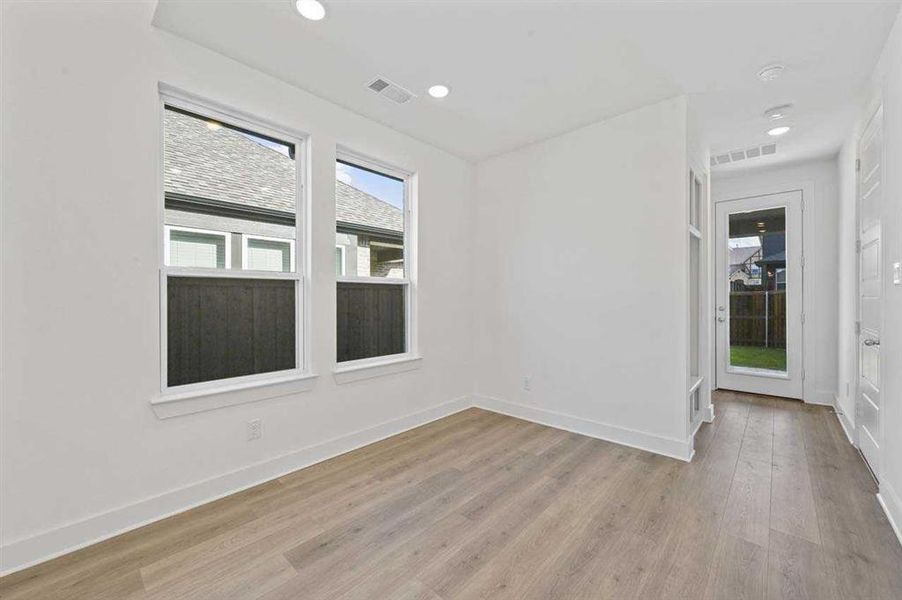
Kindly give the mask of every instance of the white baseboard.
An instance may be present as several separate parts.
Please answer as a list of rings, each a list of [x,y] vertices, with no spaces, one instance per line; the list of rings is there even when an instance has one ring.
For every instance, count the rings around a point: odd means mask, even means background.
[[[880,483],[877,498],[887,517],[896,535],[898,541],[902,544],[902,513],[902,500],[891,486],[884,481]]]
[[[691,436],[690,437],[694,439],[695,436],[698,432],[702,425],[706,421],[702,418],[700,418],[694,425],[692,428]]]
[[[475,395],[474,406],[487,410],[504,414],[548,426],[652,452],[688,462],[693,453],[691,441],[668,438],[611,425],[574,416],[511,402],[484,395]]]
[[[835,393],[832,391],[825,391],[821,390],[819,391],[814,391],[804,398],[804,402],[808,404],[834,406]]]
[[[0,576],[29,567],[164,518],[260,484],[286,474],[466,409],[472,407],[471,396],[464,396],[429,409],[342,436],[181,488],[64,525],[0,546]]]
[[[857,446],[856,442],[855,429],[854,425],[844,411],[837,395],[834,395],[834,400],[833,405],[835,413],[848,440],[853,446]]]

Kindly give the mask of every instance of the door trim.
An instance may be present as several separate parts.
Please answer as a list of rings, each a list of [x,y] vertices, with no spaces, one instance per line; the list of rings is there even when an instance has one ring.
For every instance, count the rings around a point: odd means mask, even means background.
[[[813,213],[809,206],[815,203],[817,187],[814,179],[776,178],[774,183],[763,185],[751,185],[729,193],[722,192],[716,180],[712,181],[711,189],[712,197],[712,219],[716,213],[716,203],[796,191],[801,191],[803,204],[802,219],[803,234],[802,251],[806,258],[806,263],[802,273],[802,310],[806,315],[807,325],[812,325],[810,316],[815,314],[812,295],[809,291],[813,285],[815,269],[809,268],[817,259],[812,246],[814,237],[803,232],[813,232]],[[833,391],[819,393],[813,382],[817,349],[813,339],[813,331],[816,327],[806,326],[802,328],[802,364],[806,377],[802,383],[802,398],[805,403],[810,404],[833,406]],[[716,319],[716,277],[711,277],[709,283],[711,287],[709,319]],[[712,361],[713,383],[712,389],[718,389],[716,378],[716,360]],[[716,244],[711,243],[710,248],[709,260],[716,260]],[[717,353],[716,336],[712,343],[711,351]]]
[[[804,197],[801,190],[788,190],[774,194],[746,196],[721,201],[716,207],[716,224],[715,243],[717,247],[715,280],[717,285],[718,305],[726,307],[726,312],[717,314],[717,385],[726,389],[735,389],[759,394],[783,396],[798,399],[804,399],[805,367],[804,314],[804,272],[803,263],[805,231],[803,222],[804,214]],[[730,347],[730,285],[724,277],[729,254],[726,250],[726,244],[729,237],[728,231],[729,215],[763,210],[779,206],[785,207],[787,253],[794,266],[789,272],[790,290],[798,290],[787,296],[787,340],[792,342],[787,348],[787,371],[784,373],[731,365],[729,355],[725,349]],[[720,323],[725,316],[726,322]]]
[[[861,412],[861,398],[864,394],[861,388],[861,362],[862,358],[860,325],[861,319],[861,249],[863,245],[861,224],[862,218],[861,204],[862,200],[861,187],[864,174],[856,167],[855,176],[855,250],[853,263],[854,267],[854,330],[855,340],[853,357],[854,361],[853,404],[854,413],[853,429],[854,439],[853,444],[858,450],[869,471],[879,485],[882,479],[883,459],[883,446],[885,438],[885,419],[883,413],[885,409],[885,399],[883,395],[883,383],[885,379],[885,360],[880,360],[878,377],[880,381],[880,405],[878,412],[880,420],[877,433],[879,440],[874,440],[873,436],[865,430],[862,437]],[[855,151],[856,162],[861,160],[862,143],[878,119],[881,137],[880,156],[881,186],[885,186],[886,168],[886,152],[884,108],[882,101],[875,108],[859,133]],[[880,289],[880,336],[884,332],[887,285],[887,279],[885,270],[887,250],[884,241],[884,216],[881,212],[881,222],[875,226],[879,228],[880,244],[880,253],[878,257],[878,274]],[[863,446],[876,446],[877,465],[873,465],[867,460]],[[873,401],[865,395],[866,400],[873,405]]]

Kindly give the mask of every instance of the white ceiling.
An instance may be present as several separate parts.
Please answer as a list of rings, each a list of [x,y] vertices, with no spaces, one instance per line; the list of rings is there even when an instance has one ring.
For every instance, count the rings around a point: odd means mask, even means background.
[[[713,152],[750,147],[767,141],[764,109],[791,101],[796,107],[788,122],[794,129],[778,140],[777,156],[743,161],[741,167],[796,160],[832,153],[837,149],[854,115],[854,103],[875,63],[900,6],[898,0],[833,2],[713,0],[708,2],[456,0],[324,0],[328,16],[321,22],[306,21],[295,12],[292,1],[160,0],[154,19],[155,26],[210,48],[408,134],[471,160],[480,160],[677,94],[690,94],[693,111]],[[419,95],[407,105],[396,105],[365,88],[375,76],[386,77]],[[763,65],[776,61],[788,67],[781,79],[763,84],[755,75]],[[438,102],[424,92],[434,82],[451,85],[452,95]]]

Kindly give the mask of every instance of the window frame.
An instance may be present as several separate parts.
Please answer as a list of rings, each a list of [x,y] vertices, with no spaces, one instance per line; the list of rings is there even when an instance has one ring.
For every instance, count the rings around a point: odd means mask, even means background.
[[[344,277],[347,271],[346,267],[347,253],[347,248],[340,244],[335,244],[335,248],[340,251],[341,259],[340,257],[341,269],[341,274],[336,274],[336,277]]]
[[[251,272],[256,273],[260,272],[271,273],[283,272],[281,271],[249,271],[247,267],[248,261],[248,241],[253,240],[276,242],[287,242],[289,246],[290,257],[289,258],[290,267],[289,272],[294,272],[297,270],[296,255],[296,240],[285,238],[258,235],[254,234],[241,234],[242,253],[241,257],[242,269],[243,272]]]
[[[159,148],[157,172],[158,221],[157,226],[160,317],[160,392],[151,401],[157,414],[163,418],[289,394],[310,389],[316,376],[312,373],[310,329],[311,320],[309,251],[310,239],[310,187],[308,183],[309,163],[309,135],[159,82],[158,97]],[[220,269],[167,266],[169,237],[166,233],[165,168],[165,118],[167,105],[246,130],[294,144],[296,185],[295,237],[293,243],[293,269],[289,272],[237,270],[232,268]],[[168,386],[168,277],[192,277],[293,280],[295,285],[295,368],[175,386]],[[190,406],[174,408],[178,402],[191,401]],[[230,234],[225,235],[230,246]],[[231,266],[230,250],[228,260]]]
[[[336,276],[336,283],[360,283],[403,286],[405,303],[405,344],[406,352],[339,362],[333,353],[334,374],[337,382],[353,381],[363,378],[357,371],[368,371],[372,374],[363,376],[376,376],[418,367],[421,360],[418,343],[417,326],[418,315],[417,306],[417,274],[416,265],[418,236],[416,214],[418,176],[414,170],[402,168],[357,152],[340,145],[336,147],[335,161],[345,162],[361,168],[401,180],[404,184],[403,207],[403,255],[404,277],[382,277],[351,275]],[[337,320],[337,310],[332,313]],[[338,220],[334,218],[333,229]]]
[[[224,261],[224,269],[231,269],[231,234],[227,232],[180,226],[178,225],[165,225],[164,240],[164,266],[170,262],[171,254],[171,231],[190,233],[195,233],[225,238],[224,249],[225,254]],[[206,267],[190,267],[200,269]]]
[[[687,306],[686,367],[688,392],[686,410],[687,433],[691,439],[704,421],[709,421],[710,405],[710,387],[708,383],[710,366],[706,345],[710,332],[707,324],[708,304],[708,278],[710,273],[707,234],[708,205],[705,201],[708,196],[708,173],[690,161],[688,172],[687,208],[686,267],[687,282],[686,295]],[[694,281],[692,275],[692,243],[697,242],[697,251]],[[696,373],[692,369],[692,354],[695,353]],[[695,333],[695,347],[693,348],[693,329]],[[693,286],[695,295],[693,299]]]

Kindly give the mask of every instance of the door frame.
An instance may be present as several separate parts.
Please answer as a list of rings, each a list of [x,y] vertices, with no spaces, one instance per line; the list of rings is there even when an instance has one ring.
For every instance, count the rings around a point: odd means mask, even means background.
[[[860,188],[862,181],[862,174],[859,168],[861,155],[861,141],[879,115],[881,122],[881,136],[885,135],[885,120],[884,107],[882,99],[871,112],[863,127],[859,130],[855,147],[855,199],[854,208],[855,230],[855,242],[853,266],[854,270],[854,281],[853,332],[855,341],[851,358],[854,362],[852,372],[852,396],[854,416],[851,432],[845,431],[851,443],[862,455],[862,459],[878,484],[881,479],[883,464],[883,445],[885,437],[885,421],[883,414],[885,403],[882,393],[883,383],[885,379],[884,360],[880,360],[879,375],[881,386],[881,398],[878,449],[878,461],[877,470],[869,463],[861,451],[859,431],[860,425],[860,412],[859,407],[861,391],[860,387],[861,371],[860,295],[861,291],[861,202]],[[884,225],[881,221],[881,242],[879,262],[881,292],[880,309],[880,332],[882,337],[884,331],[885,311],[887,287],[885,268],[886,262],[886,249],[883,238]],[[886,147],[884,138],[881,147],[881,185],[885,185]]]
[[[717,311],[715,320],[717,332],[717,377],[719,386],[729,389],[799,399],[804,397],[805,366],[804,361],[804,253],[803,199],[801,190],[790,190],[776,194],[742,197],[718,203],[716,210],[717,278]],[[783,206],[786,223],[787,282],[786,311],[786,339],[790,344],[786,347],[787,369],[784,373],[730,366],[729,354],[732,316],[731,311],[731,287],[726,276],[729,255],[727,242],[730,215],[760,211]]]
[[[812,338],[814,327],[808,326],[813,312],[813,299],[809,291],[814,270],[809,268],[812,260],[816,260],[813,248],[813,236],[804,234],[813,230],[813,215],[808,205],[814,202],[816,188],[815,181],[806,179],[782,178],[778,176],[773,183],[763,185],[731,186],[728,192],[724,192],[721,186],[717,186],[717,180],[712,180],[711,189],[712,200],[711,207],[711,218],[713,223],[716,213],[716,203],[750,197],[764,196],[796,191],[802,192],[802,252],[807,261],[802,268],[802,310],[808,322],[802,326],[802,365],[806,375],[802,382],[802,399],[805,403],[833,406],[833,396],[821,398],[817,397],[813,377],[817,349]],[[717,279],[716,275],[709,278],[710,293],[708,316],[712,324],[716,318],[716,303]],[[716,378],[718,350],[716,336],[712,336],[711,356],[716,358],[711,361],[712,389],[719,389],[719,383]],[[715,242],[709,245],[709,264],[715,264],[717,248]]]

